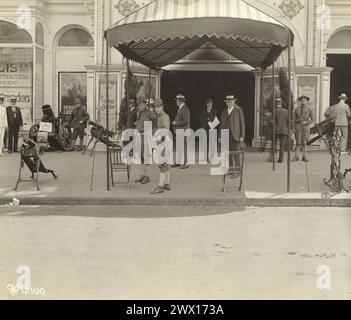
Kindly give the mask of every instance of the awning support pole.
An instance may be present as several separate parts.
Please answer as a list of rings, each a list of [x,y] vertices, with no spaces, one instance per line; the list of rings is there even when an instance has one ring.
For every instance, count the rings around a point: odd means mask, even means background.
[[[260,111],[259,126],[260,144],[260,153],[263,153],[263,83],[264,73],[263,69],[261,73],[260,90]]]
[[[275,61],[273,61],[272,68],[272,88],[273,92],[272,96],[273,100],[272,105],[272,118],[273,122],[272,139],[272,150],[273,156],[272,154],[273,166],[273,171],[275,171],[276,167],[276,105],[275,86]]]
[[[150,107],[151,97],[151,68],[149,68],[148,81],[148,101]]]
[[[289,115],[288,140],[288,147],[289,153],[288,151],[287,176],[287,192],[290,192],[291,188],[291,152],[290,147],[291,149],[292,135],[292,114],[291,83],[291,36],[290,31],[289,29],[288,44],[288,91],[289,95],[288,100]]]
[[[127,102],[126,100],[127,109],[127,113],[129,119],[130,109],[129,103],[130,99],[130,78],[129,80],[130,73],[130,69],[129,60],[130,59],[126,58],[127,69],[126,84],[126,90],[127,98],[126,96]]]
[[[109,130],[109,46],[105,35],[106,47],[106,129]],[[110,157],[109,152],[110,154],[109,145],[109,137],[107,137],[108,141],[108,143],[106,149],[106,155],[107,175],[107,191],[110,191]]]

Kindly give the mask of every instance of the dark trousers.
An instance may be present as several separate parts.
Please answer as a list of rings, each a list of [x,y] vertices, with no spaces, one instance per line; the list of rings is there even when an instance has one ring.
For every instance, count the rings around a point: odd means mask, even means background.
[[[17,152],[18,146],[19,133],[19,129],[15,128],[9,128],[8,133],[8,151],[11,152]]]
[[[287,139],[287,135],[283,134],[276,134],[276,149],[279,142],[280,151],[279,152],[279,161],[283,161],[284,159],[284,153],[286,145]]]
[[[83,140],[84,139],[85,131],[85,126],[76,126],[78,127],[74,127],[73,132],[72,139],[76,140],[79,135],[80,140]]]
[[[4,148],[7,149],[8,141],[8,132],[9,131],[5,130],[3,144]]]
[[[187,165],[187,137],[185,137],[184,140],[184,165]]]
[[[231,134],[230,133],[229,142],[229,150],[230,152],[237,151],[242,151],[241,143],[237,141],[234,140]],[[235,163],[235,166],[238,167],[241,165],[240,162],[240,155],[235,155],[232,157],[230,157],[229,162],[229,166],[232,167],[233,167]]]

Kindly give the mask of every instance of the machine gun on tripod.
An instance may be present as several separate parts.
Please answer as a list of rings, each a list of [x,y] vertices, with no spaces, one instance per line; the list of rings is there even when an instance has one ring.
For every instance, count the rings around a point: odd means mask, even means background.
[[[315,135],[311,140],[307,142],[307,145],[311,145],[315,142],[321,139],[325,142],[327,146],[329,145],[329,141],[332,136],[333,136],[335,128],[333,118],[328,118],[321,122],[316,124],[315,126],[311,128],[310,133],[311,131],[311,135]]]
[[[115,146],[115,143],[111,142],[110,139],[114,137],[115,133],[109,130],[108,130],[101,125],[95,122],[89,120],[88,124],[92,126],[90,131],[91,135],[91,138],[88,143],[86,149],[82,151],[83,156],[88,150],[90,151],[90,156],[92,156],[98,142],[101,142],[107,146],[111,147]],[[89,147],[93,142],[93,146],[90,150]]]
[[[341,140],[342,134],[339,128],[335,128],[335,121],[333,117],[331,117],[317,124],[311,129],[311,133],[318,135],[313,138],[306,144],[310,145],[321,138],[324,141],[328,147],[331,155],[330,176],[329,180],[323,179],[324,183],[334,192],[340,192],[343,190],[350,193],[351,188],[346,188],[344,184],[344,180],[346,177],[347,173],[351,171],[351,169],[347,169],[343,174],[341,171]]]

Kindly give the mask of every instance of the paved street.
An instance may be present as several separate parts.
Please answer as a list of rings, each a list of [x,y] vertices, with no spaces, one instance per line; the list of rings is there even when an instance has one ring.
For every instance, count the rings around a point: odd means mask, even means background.
[[[68,298],[127,299],[242,299],[246,298],[309,299],[351,299],[351,217],[349,209],[262,208],[164,207],[79,207],[75,206],[41,207],[17,207],[1,206],[0,211],[0,298],[13,299],[6,288],[10,284],[16,284],[16,268],[20,265],[29,265],[31,273],[31,287],[44,288],[48,299]],[[317,268],[322,265],[327,266],[331,273],[331,290],[319,290],[316,284],[318,277]],[[27,296],[32,299],[41,296]]]

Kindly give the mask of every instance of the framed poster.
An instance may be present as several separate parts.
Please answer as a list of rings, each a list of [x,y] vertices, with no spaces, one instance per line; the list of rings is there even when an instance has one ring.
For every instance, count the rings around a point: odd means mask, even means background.
[[[96,121],[105,127],[106,127],[106,74],[102,73],[96,73],[96,83],[97,87],[96,92],[97,92],[96,97],[96,104],[95,113]],[[117,108],[118,98],[118,88],[119,82],[118,84],[119,74],[117,73],[110,73],[109,76],[109,126],[109,130],[115,131],[117,126],[117,114],[118,106]]]
[[[297,78],[297,97],[304,95],[308,96],[311,99],[309,103],[310,108],[312,108],[315,120],[314,123],[320,122],[319,121],[318,106],[319,102],[318,98],[319,94],[319,76],[317,75],[298,75]]]
[[[33,106],[33,50],[30,48],[0,48],[0,94],[5,94],[5,105],[9,105],[11,96],[15,96],[17,99],[17,105],[21,110],[25,130],[30,128],[32,124]]]
[[[157,95],[157,77],[153,75],[151,77],[151,82],[149,86],[149,76],[144,74],[135,74],[136,77],[138,82],[138,87],[137,96],[141,96],[146,98],[149,97],[149,90],[151,90],[151,98],[155,99]]]
[[[87,105],[87,72],[59,72],[59,112],[62,112],[66,114],[70,114],[75,106],[75,102],[74,101],[76,97],[80,97],[82,105]]]

